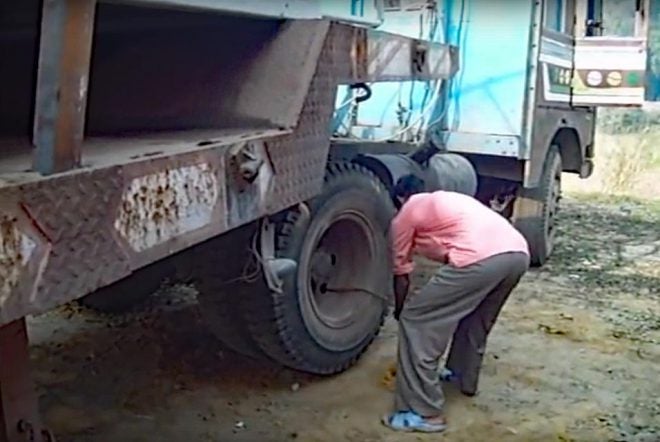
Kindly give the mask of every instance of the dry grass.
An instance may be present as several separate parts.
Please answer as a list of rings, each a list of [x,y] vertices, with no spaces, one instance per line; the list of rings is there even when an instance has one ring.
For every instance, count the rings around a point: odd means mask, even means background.
[[[571,193],[601,193],[611,195],[617,195],[643,197],[652,199],[660,197],[660,187],[657,183],[657,179],[660,175],[660,133],[647,130],[636,134],[623,134],[615,135],[600,133],[596,134],[596,144],[595,171],[591,178],[584,180],[569,175],[566,180],[566,189]]]
[[[607,194],[626,194],[632,191],[639,182],[643,172],[647,169],[650,161],[650,139],[648,132],[639,135],[625,136],[610,136],[605,139],[609,142],[609,155],[603,158],[602,191]]]

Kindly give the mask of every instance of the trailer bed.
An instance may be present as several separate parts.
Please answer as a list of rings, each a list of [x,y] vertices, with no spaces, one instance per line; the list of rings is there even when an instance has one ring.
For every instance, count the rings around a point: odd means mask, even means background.
[[[84,140],[82,147],[82,170],[94,170],[152,159],[163,158],[196,151],[202,148],[223,147],[264,138],[273,138],[291,133],[291,130],[255,128],[235,128],[237,129],[166,131],[154,133],[107,137],[91,137]],[[32,146],[28,140],[0,140],[0,187],[7,184],[16,184],[41,179],[41,175],[33,170]]]

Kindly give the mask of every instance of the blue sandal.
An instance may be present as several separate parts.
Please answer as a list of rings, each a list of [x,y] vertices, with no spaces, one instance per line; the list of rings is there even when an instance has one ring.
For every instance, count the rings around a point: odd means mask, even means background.
[[[442,432],[447,428],[446,424],[434,423],[427,422],[422,416],[412,411],[405,412],[397,412],[391,415],[383,417],[382,422],[385,426],[395,431],[406,432],[435,433]]]
[[[459,378],[459,375],[453,371],[445,367],[444,367],[440,370],[439,374],[439,378],[441,382],[451,383],[452,382],[458,382]]]

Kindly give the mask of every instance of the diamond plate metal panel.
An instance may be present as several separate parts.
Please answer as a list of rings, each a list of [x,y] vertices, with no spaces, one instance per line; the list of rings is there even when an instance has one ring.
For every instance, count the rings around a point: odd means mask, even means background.
[[[31,302],[35,297],[36,288],[47,262],[50,250],[50,245],[35,225],[20,204],[20,195],[18,189],[14,188],[4,193],[0,199],[0,324],[6,323],[19,317],[15,312],[19,310],[22,302]]]
[[[233,144],[229,144],[201,151],[179,154],[126,165],[123,168],[123,187],[121,191],[121,201],[113,212],[110,222],[119,242],[130,258],[132,268],[138,268],[165,257],[227,230],[225,170],[224,154]]]
[[[330,123],[333,112],[337,87],[341,79],[349,77],[351,70],[351,50],[353,39],[353,33],[350,27],[339,25],[333,25],[330,30],[323,49],[308,93],[304,103],[298,127],[294,130],[293,134],[273,143],[268,143],[268,149],[275,173],[274,182],[268,197],[268,213],[274,213],[314,197],[321,191],[330,144]]]
[[[69,301],[78,295],[87,293],[101,285],[107,284],[129,274],[130,268],[128,257],[115,240],[111,225],[114,207],[118,206],[122,185],[121,168],[114,167],[109,169],[69,175],[43,181],[24,187],[22,197],[24,208],[52,246],[49,260],[31,304],[32,310],[43,311]]]
[[[321,191],[330,145],[330,126],[338,84],[354,82],[367,72],[368,57],[362,54],[364,30],[333,23],[326,34],[323,26],[315,27],[326,36],[314,70],[311,62],[303,80],[295,82],[302,109],[297,125],[291,130],[273,128],[245,129],[235,134],[215,137],[196,134],[166,134],[150,140],[118,139],[97,148],[103,151],[93,160],[91,169],[79,169],[45,178],[32,173],[20,174],[20,182],[0,182],[0,216],[7,218],[8,244],[2,249],[9,258],[5,267],[14,281],[4,291],[5,300],[0,306],[0,325],[29,314],[42,312],[83,295],[128,275],[133,270],[270,213],[274,213],[314,197]],[[21,247],[34,241],[37,252],[24,259]],[[250,163],[260,163],[258,176],[250,177]],[[15,277],[16,263],[21,263],[20,275]],[[150,233],[149,228],[161,229]]]

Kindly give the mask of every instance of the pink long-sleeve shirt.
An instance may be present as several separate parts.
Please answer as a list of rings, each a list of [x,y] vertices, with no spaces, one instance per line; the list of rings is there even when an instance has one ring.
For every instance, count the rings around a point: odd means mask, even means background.
[[[414,268],[412,257],[413,253],[417,253],[429,259],[459,267],[464,267],[498,254],[510,252],[521,252],[529,254],[528,245],[523,236],[503,217],[470,196],[453,192],[438,191],[431,193],[423,193],[412,196],[403,206],[392,222],[391,234],[393,243],[394,261],[394,272],[397,276],[411,273]]]

